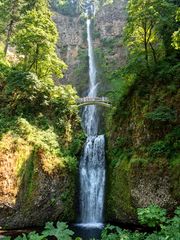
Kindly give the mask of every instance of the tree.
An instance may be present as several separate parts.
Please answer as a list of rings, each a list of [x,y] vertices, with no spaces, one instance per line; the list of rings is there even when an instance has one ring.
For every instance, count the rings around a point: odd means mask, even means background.
[[[148,0],[150,1],[142,0],[130,0],[128,6],[128,11],[129,15],[128,19],[128,23],[125,30],[126,34],[126,42],[131,54],[144,56],[146,66],[149,67],[150,63],[154,62],[156,64],[165,54],[164,29],[162,32],[162,26],[167,25],[172,22],[172,16],[175,12],[176,6],[170,3],[165,0]]]
[[[178,30],[174,32],[172,38],[173,40],[172,45],[176,50],[180,50],[180,27]],[[180,8],[178,8],[177,12],[176,21],[179,22],[180,22]]]
[[[31,11],[27,11],[27,12],[22,18],[20,23],[18,24],[15,36],[14,35],[13,42],[16,47],[17,52],[23,56],[23,60],[21,61],[20,65],[23,70],[28,72],[30,71],[36,74],[40,79],[49,77],[50,78],[53,73],[59,77],[62,77],[62,71],[66,66],[63,61],[59,59],[56,53],[56,43],[58,35],[56,27],[54,23],[51,18],[51,14],[48,8],[48,1],[44,0],[37,0],[34,5]]]
[[[5,46],[4,51],[5,55],[6,55],[10,41],[11,38],[15,27],[15,24],[19,21],[22,7],[24,3],[24,0],[10,0],[12,1],[6,0],[0,0],[0,23],[1,21],[0,31],[6,35],[5,40]]]

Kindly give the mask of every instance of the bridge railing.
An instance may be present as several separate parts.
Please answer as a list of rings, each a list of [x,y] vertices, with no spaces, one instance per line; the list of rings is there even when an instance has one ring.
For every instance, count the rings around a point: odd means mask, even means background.
[[[101,102],[110,103],[109,99],[106,97],[85,97],[77,99],[77,103],[81,103],[92,102]]]

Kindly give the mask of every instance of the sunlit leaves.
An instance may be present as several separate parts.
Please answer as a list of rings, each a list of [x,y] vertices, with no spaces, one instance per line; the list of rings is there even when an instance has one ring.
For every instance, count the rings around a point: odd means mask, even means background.
[[[130,54],[135,55],[139,53],[143,56],[147,66],[152,63],[157,63],[157,61],[163,58],[165,54],[164,39],[164,34],[162,29],[165,25],[169,26],[169,21],[170,23],[172,18],[175,8],[176,7],[169,3],[165,0],[148,0],[150,1],[142,0],[129,0],[128,11],[129,15],[128,19],[128,23],[125,29],[125,38],[127,45],[129,48]]]
[[[173,40],[172,44],[173,46],[176,50],[180,50],[180,26],[178,30],[174,32],[172,38]],[[177,11],[176,20],[178,22],[180,22],[180,6]]]
[[[51,19],[51,15],[48,9],[48,6],[36,4],[34,8],[25,15],[20,22],[17,27],[17,31],[13,39],[14,44],[16,47],[18,53],[24,56],[24,60],[20,64],[25,71],[31,71],[35,73],[40,78],[47,78],[54,74],[58,76],[58,77],[62,77],[62,71],[66,66],[63,61],[58,58],[56,52],[56,43],[58,35],[57,30],[54,23]]]

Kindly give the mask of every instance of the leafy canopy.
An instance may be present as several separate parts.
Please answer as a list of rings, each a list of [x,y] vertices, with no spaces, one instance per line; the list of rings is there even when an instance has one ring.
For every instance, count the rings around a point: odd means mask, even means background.
[[[130,0],[128,6],[128,15],[129,13],[128,22],[125,31],[125,40],[131,55],[138,60],[140,60],[142,64],[146,65],[147,67],[154,62],[155,64],[165,56],[165,40],[164,31],[164,27],[168,28],[170,25],[172,29],[173,28],[175,12],[176,12],[177,6],[174,5],[165,0],[148,0],[150,1],[142,0]],[[168,37],[171,38],[171,35]]]
[[[27,11],[27,15],[23,16],[21,22],[17,26],[16,33],[13,38],[13,44],[16,46],[17,52],[23,56],[23,58],[19,65],[23,71],[30,71],[36,74],[40,78],[50,78],[53,73],[59,77],[62,77],[62,69],[67,68],[63,61],[59,59],[56,53],[56,44],[58,35],[56,27],[54,23],[51,18],[51,14],[49,10],[47,1],[38,0],[35,5],[35,6],[31,11]]]

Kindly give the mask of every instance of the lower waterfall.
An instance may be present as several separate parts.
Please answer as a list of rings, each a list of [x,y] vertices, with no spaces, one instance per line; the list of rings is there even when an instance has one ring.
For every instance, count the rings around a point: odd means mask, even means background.
[[[82,223],[96,226],[97,224],[101,224],[103,221],[103,208],[104,196],[105,174],[105,140],[103,134],[98,136],[89,136],[86,141],[83,154],[80,163],[80,197],[81,221]]]

